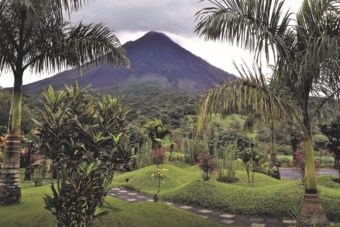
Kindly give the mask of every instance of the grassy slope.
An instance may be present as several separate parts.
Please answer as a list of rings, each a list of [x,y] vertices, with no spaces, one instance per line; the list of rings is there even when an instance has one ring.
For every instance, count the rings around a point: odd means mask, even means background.
[[[162,169],[163,168],[167,169],[167,178],[161,186],[161,194],[164,194],[166,192],[176,191],[190,183],[194,179],[200,179],[200,173],[197,167],[190,167],[182,168],[171,165],[162,165]],[[129,182],[127,186],[139,191],[142,191],[151,194],[155,193],[156,189],[156,182],[152,175],[153,171],[155,170],[155,166],[151,166],[135,171],[120,175],[117,176],[114,181],[113,186],[121,185],[124,184],[126,178],[129,178]]]
[[[190,226],[194,227],[199,226],[218,226],[218,225],[185,211],[159,203],[157,204],[148,202],[140,203],[130,203],[109,197],[106,201],[111,205],[105,205],[104,209],[109,210],[109,215],[106,216],[101,220],[96,221],[95,226],[115,226],[128,227],[133,226],[144,227],[179,226]],[[56,226],[56,222],[54,216],[51,215],[50,212],[44,209],[44,203],[42,199],[42,196],[50,191],[49,186],[36,187],[32,187],[26,184],[22,191],[22,200],[20,204],[0,207],[0,226],[21,226],[25,227],[48,226]]]
[[[168,179],[162,184],[161,193],[161,198],[180,203],[197,205],[209,208],[215,208],[240,213],[259,215],[284,216],[289,216],[292,207],[300,207],[303,196],[303,187],[300,181],[288,180],[277,180],[262,174],[255,174],[255,182],[253,186],[248,185],[246,175],[244,171],[238,171],[237,176],[241,181],[235,184],[226,184],[218,182],[214,179],[208,182],[203,182],[200,177],[200,172],[197,166],[182,168],[166,164],[162,167],[168,169]],[[331,182],[332,176],[323,176],[319,178],[319,188],[323,205],[329,218],[336,221],[340,221],[340,186]],[[152,194],[156,191],[155,182],[151,175],[155,167],[151,166],[125,174],[117,176],[114,185],[124,184],[125,178],[129,178],[129,182],[127,186],[147,193]]]

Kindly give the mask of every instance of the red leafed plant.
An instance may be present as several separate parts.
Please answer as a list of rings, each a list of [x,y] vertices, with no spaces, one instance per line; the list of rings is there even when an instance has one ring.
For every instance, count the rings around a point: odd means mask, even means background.
[[[217,159],[213,156],[206,152],[202,152],[204,153],[200,153],[198,157],[198,164],[201,170],[203,171],[202,176],[202,177],[204,181],[208,181],[210,178],[212,173],[219,169],[219,165]]]
[[[158,165],[163,164],[166,158],[165,150],[162,148],[155,148],[153,151],[152,156],[153,159],[153,163]]]

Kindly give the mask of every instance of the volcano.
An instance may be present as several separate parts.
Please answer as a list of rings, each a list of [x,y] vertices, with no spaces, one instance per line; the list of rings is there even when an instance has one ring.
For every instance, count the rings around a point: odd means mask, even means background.
[[[25,85],[23,89],[25,93],[33,93],[40,92],[45,89],[50,85],[57,89],[62,88],[66,85],[74,84],[76,80],[81,87],[91,85],[91,89],[96,90],[109,90],[126,86],[150,83],[156,83],[167,88],[191,91],[200,91],[205,90],[212,86],[235,78],[235,76],[224,71],[210,64],[201,58],[196,56],[173,41],[163,33],[155,32],[148,32],[142,37],[134,41],[127,42],[123,46],[131,63],[130,69],[127,69],[106,63],[100,64],[93,63],[83,67],[82,74],[76,69],[67,70],[49,78],[41,80],[31,84]]]

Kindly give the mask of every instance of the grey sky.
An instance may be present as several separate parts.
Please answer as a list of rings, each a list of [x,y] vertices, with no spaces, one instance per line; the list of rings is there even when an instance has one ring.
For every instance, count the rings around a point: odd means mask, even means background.
[[[198,0],[126,0],[122,1],[114,0],[95,0],[91,2],[79,12],[72,17],[77,20],[81,19],[86,22],[102,22],[116,30],[122,32],[127,31],[132,32],[156,30],[161,31],[166,31],[172,33],[190,36],[193,34],[194,26],[194,14],[203,6],[207,4],[201,2],[200,4]]]
[[[195,36],[194,31],[195,24],[194,21],[194,14],[208,3],[197,0],[92,0],[78,12],[72,15],[72,20],[77,21],[81,20],[85,23],[96,23],[101,22],[108,26],[115,31],[122,43],[139,38],[147,32],[152,30],[164,32],[183,47],[206,60],[212,64],[231,73],[237,74],[233,62],[240,62],[243,60],[251,65],[252,61],[252,56],[249,52],[241,50],[237,47],[218,42],[207,42]],[[56,74],[48,74],[34,75],[27,71],[24,76],[24,84],[30,83]],[[5,87],[12,86],[13,80],[11,73],[6,73],[2,72],[0,78],[0,85]],[[297,10],[303,0],[285,0],[285,6],[293,11]]]

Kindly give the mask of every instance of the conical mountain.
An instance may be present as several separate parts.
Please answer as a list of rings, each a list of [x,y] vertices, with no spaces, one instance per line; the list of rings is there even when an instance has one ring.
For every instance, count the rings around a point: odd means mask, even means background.
[[[72,84],[77,80],[80,86],[86,86],[90,84],[92,89],[97,90],[109,90],[114,88],[145,83],[157,83],[168,88],[175,89],[182,89],[196,91],[201,91],[221,82],[235,78],[234,76],[218,68],[213,66],[201,58],[188,51],[173,41],[164,34],[156,32],[150,32],[135,41],[130,41],[123,45],[131,62],[131,69],[126,69],[105,63],[97,65],[92,63],[84,68],[81,76],[77,69],[68,70],[46,79],[24,86],[24,92],[39,92],[51,84],[56,88],[60,88],[67,84]]]

